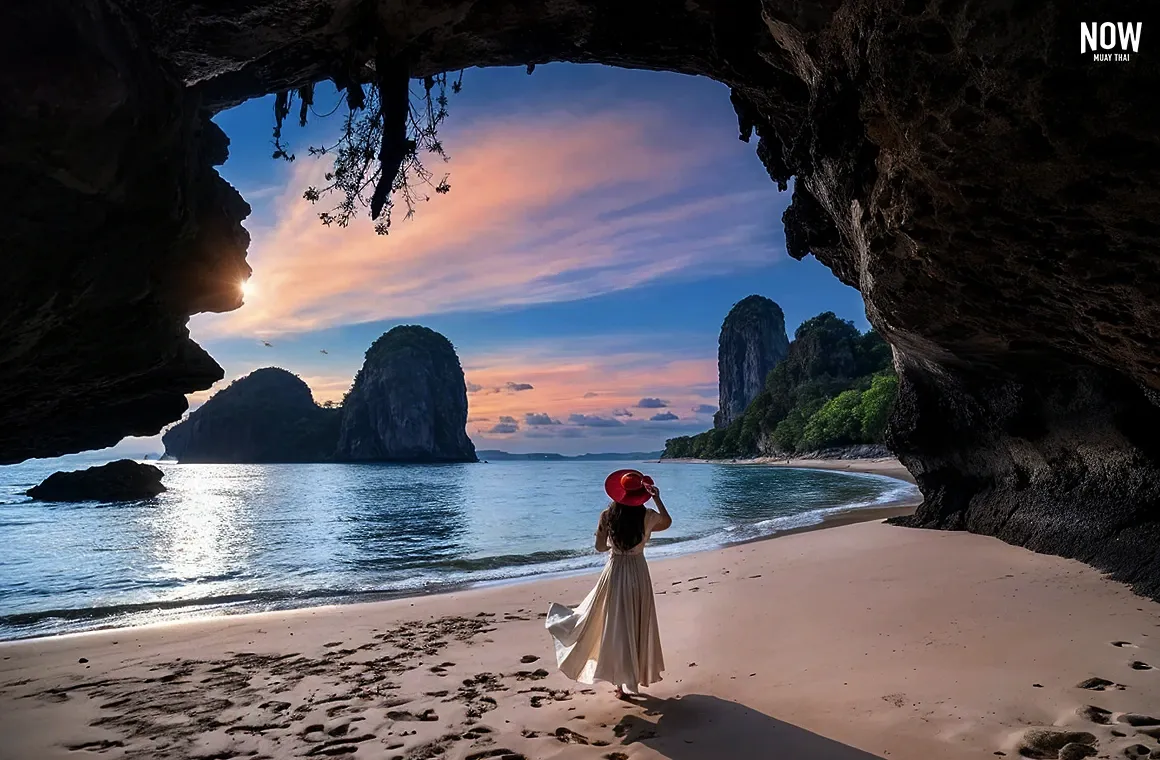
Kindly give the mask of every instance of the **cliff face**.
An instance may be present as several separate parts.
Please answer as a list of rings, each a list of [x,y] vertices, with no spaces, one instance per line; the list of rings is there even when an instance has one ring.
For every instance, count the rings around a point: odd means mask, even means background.
[[[341,411],[316,406],[309,388],[300,378],[280,368],[264,368],[247,375],[216,394],[163,436],[166,453],[182,462],[248,463],[318,462],[332,459],[341,419]]]
[[[782,360],[768,374],[752,402],[727,425],[702,434],[671,439],[666,442],[665,458],[725,458],[798,455],[819,449],[882,442],[887,419],[895,400],[897,381],[891,368],[890,349],[876,332],[860,333],[851,321],[841,320],[832,312],[825,312],[800,324]]]
[[[1095,2],[813,0],[702,3],[656,0],[621,5],[583,0],[497,6],[465,0],[352,3],[335,0],[251,0],[244,7],[142,0],[47,0],[3,5],[0,16],[0,201],[8,212],[0,237],[0,462],[63,453],[152,432],[181,414],[184,392],[209,386],[221,372],[183,330],[188,314],[238,306],[248,207],[212,170],[225,159],[225,141],[207,116],[243,100],[329,78],[367,82],[375,77],[375,59],[406,61],[413,78],[469,67],[570,60],[705,75],[729,85],[743,140],[758,136],[757,155],[782,190],[794,179],[793,201],[783,218],[789,255],[813,255],[864,296],[869,322],[892,345],[901,380],[891,442],[927,497],[916,522],[991,532],[1015,542],[1087,560],[1160,599],[1160,556],[1143,550],[1160,526],[1160,454],[1154,442],[1160,395],[1160,99],[1140,95],[1160,90],[1160,57],[1142,45],[1127,62],[1099,63],[1075,49],[1080,22],[1151,18],[1149,2],[1124,0],[1113,11]]]
[[[399,326],[387,332],[372,345],[345,401],[336,458],[350,461],[467,462],[477,461],[474,447],[465,430],[468,412],[466,386],[462,369],[452,344],[437,332],[418,326]]]
[[[785,357],[789,346],[782,309],[774,302],[762,296],[752,295],[736,303],[724,320],[719,339],[718,363],[719,377],[719,409],[714,418],[715,427],[722,428],[739,418],[764,386],[766,378],[775,365]]]

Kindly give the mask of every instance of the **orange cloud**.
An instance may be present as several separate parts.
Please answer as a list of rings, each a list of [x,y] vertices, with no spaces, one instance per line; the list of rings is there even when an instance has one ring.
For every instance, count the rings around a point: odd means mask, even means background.
[[[469,417],[467,430],[479,448],[506,447],[556,450],[569,438],[617,437],[624,439],[610,448],[659,447],[665,438],[712,427],[711,413],[693,413],[694,409],[714,400],[718,372],[715,357],[691,358],[637,347],[649,345],[646,336],[601,336],[597,338],[573,338],[565,349],[549,341],[517,343],[500,355],[465,353],[462,358],[468,389]],[[352,374],[300,374],[308,385],[317,403],[340,402],[352,383]],[[235,380],[259,366],[234,367],[229,376],[208,390],[189,395],[191,410]],[[638,408],[638,402],[645,397],[659,397],[670,403],[666,409]],[[678,421],[651,422],[655,412],[676,413]],[[534,440],[553,437],[552,443]]]
[[[711,417],[695,417],[691,410],[707,400],[698,390],[715,387],[717,380],[716,358],[690,359],[636,351],[605,353],[589,356],[565,356],[520,352],[518,348],[510,355],[491,357],[472,357],[466,364],[467,381],[486,387],[501,385],[508,377],[521,377],[534,386],[534,390],[516,394],[469,394],[470,417],[480,423],[469,423],[469,432],[473,437],[496,438],[517,438],[536,428],[545,433],[542,414],[566,427],[576,414],[606,420],[617,419],[625,426],[634,426],[649,419],[655,410],[639,410],[630,417],[622,413],[630,410],[644,394],[663,395],[681,419],[704,421],[706,429],[711,426]],[[519,432],[503,436],[492,433],[493,426],[483,423],[513,416],[520,424]],[[528,413],[541,425],[528,425]]]
[[[697,266],[768,263],[771,253],[737,239],[748,233],[735,227],[689,237],[678,226],[755,199],[754,193],[675,200],[672,193],[702,184],[716,157],[705,145],[722,144],[690,133],[685,144],[655,141],[649,136],[665,126],[661,113],[596,114],[581,118],[549,114],[535,120],[491,120],[448,138],[452,192],[423,205],[412,220],[397,218],[389,236],[376,236],[364,217],[345,229],[322,227],[317,218],[326,201],[313,206],[301,199],[303,188],[320,182],[324,161],[296,161],[272,223],[256,219],[250,261],[254,271],[244,306],[233,313],[195,317],[196,331],[201,336],[303,332],[344,324],[437,313],[576,299],[629,288]],[[737,246],[732,258],[722,253],[731,245]]]

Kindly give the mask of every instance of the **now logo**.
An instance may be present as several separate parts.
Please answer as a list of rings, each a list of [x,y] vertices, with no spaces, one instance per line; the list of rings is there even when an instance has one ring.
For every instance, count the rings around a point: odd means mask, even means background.
[[[1142,28],[1142,22],[1086,22],[1081,24],[1081,53],[1104,51],[1116,51],[1124,53],[1138,51]]]

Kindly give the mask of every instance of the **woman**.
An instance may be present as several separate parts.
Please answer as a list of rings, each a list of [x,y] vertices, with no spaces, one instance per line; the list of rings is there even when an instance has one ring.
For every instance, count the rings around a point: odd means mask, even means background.
[[[619,470],[606,478],[605,489],[612,501],[601,515],[596,532],[595,548],[600,552],[612,551],[609,559],[594,588],[575,610],[554,602],[550,607],[545,625],[554,639],[559,668],[568,677],[587,685],[599,680],[615,684],[618,699],[660,680],[664,667],[650,575],[643,551],[652,533],[669,529],[672,520],[651,478],[633,470]],[[658,511],[643,507],[650,497]]]

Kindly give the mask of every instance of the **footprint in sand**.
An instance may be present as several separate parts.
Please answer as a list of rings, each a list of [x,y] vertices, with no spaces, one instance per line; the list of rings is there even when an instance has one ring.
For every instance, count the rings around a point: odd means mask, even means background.
[[[590,745],[590,740],[585,736],[565,727],[560,727],[555,730],[554,734],[558,741],[568,744]]]
[[[1103,691],[1112,688],[1119,690],[1124,690],[1124,686],[1102,678],[1097,677],[1093,677],[1079,683],[1076,688],[1099,691]]]
[[[100,740],[71,745],[67,745],[67,748],[72,751],[86,751],[103,752],[107,749],[124,747],[123,742],[112,740]]]
[[[438,716],[432,708],[428,708],[422,712],[417,714],[410,711],[391,711],[387,712],[386,717],[393,721],[408,721],[433,722],[439,720]]]
[[[497,760],[526,760],[525,756],[510,749],[504,748],[496,748],[467,755],[465,760],[481,760],[494,758]],[[424,755],[424,757],[434,757],[434,755]]]
[[[1127,713],[1119,717],[1118,722],[1127,724],[1136,727],[1147,727],[1160,726],[1160,719],[1147,715]]]
[[[529,654],[521,657],[520,663],[524,664],[528,664],[539,660],[539,656]]]
[[[321,724],[313,724],[304,728],[300,735],[301,739],[308,742],[320,742],[325,740],[325,726]]]
[[[1095,736],[1086,732],[1072,732],[1041,728],[1033,728],[1027,730],[1020,740],[1017,753],[1024,757],[1035,758],[1042,760],[1054,760],[1060,757],[1062,750],[1067,746],[1073,744],[1087,745],[1093,747],[1097,741]]]
[[[1122,648],[1138,648],[1137,645],[1127,641],[1114,641],[1110,642],[1112,646]]]
[[[1111,712],[1102,708],[1091,705],[1086,705],[1077,709],[1077,714],[1084,719],[1096,724],[1107,725],[1111,724]]]
[[[478,725],[480,726],[475,726],[463,733],[463,738],[474,741],[480,739],[489,734],[493,733],[492,729],[486,726]]]
[[[1150,749],[1146,746],[1141,744],[1137,744],[1124,748],[1124,756],[1131,758],[1147,758],[1150,753]]]
[[[1155,669],[1151,665],[1145,662],[1141,661],[1133,661],[1130,665],[1131,668],[1135,670],[1150,670]]]
[[[1074,742],[1064,745],[1060,750],[1058,756],[1059,760],[1079,760],[1098,755],[1098,750],[1094,747],[1087,744]]]
[[[341,646],[344,642],[339,641],[326,643],[324,645],[325,648],[331,648]]]

